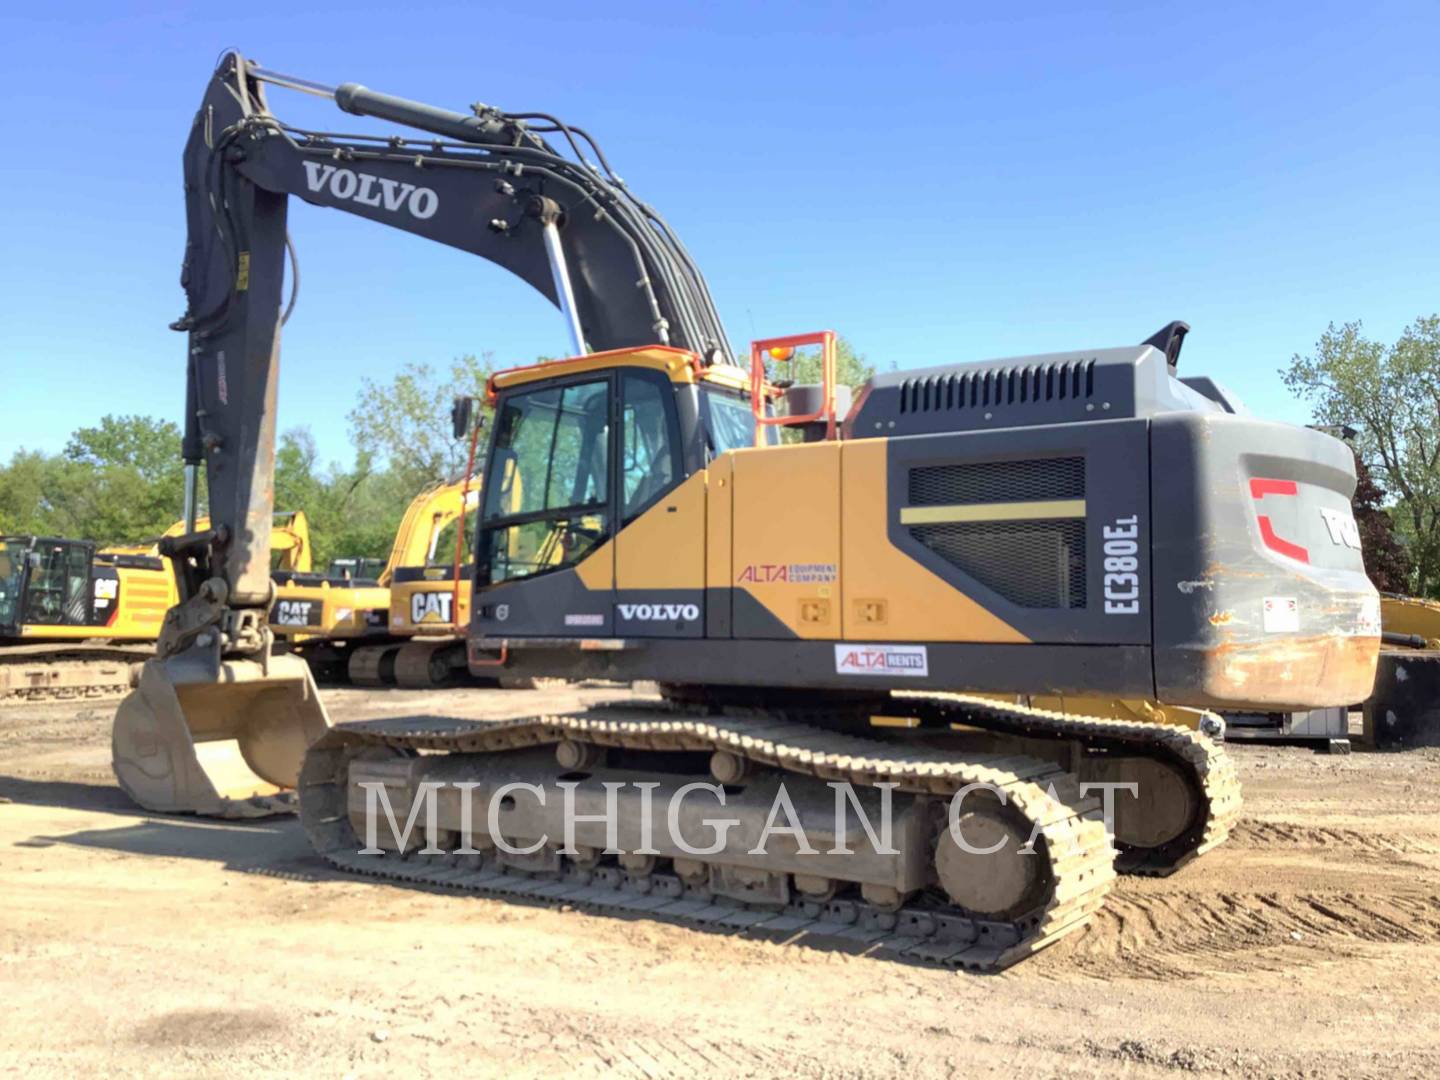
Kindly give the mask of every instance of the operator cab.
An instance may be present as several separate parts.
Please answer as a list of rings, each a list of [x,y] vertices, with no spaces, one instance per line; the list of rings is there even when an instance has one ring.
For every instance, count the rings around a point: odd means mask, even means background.
[[[347,585],[359,586],[363,585],[368,586],[377,585],[385,566],[385,560],[380,558],[362,557],[338,557],[331,560],[324,575],[328,580],[342,582]]]
[[[756,446],[756,426],[747,373],[731,365],[702,366],[695,354],[661,345],[595,354],[496,373],[488,389],[495,404],[494,432],[484,480],[477,581],[482,588],[573,566],[723,452]]]
[[[797,427],[804,439],[836,437],[834,335],[828,332],[753,343],[751,371],[727,363],[706,364],[692,352],[658,345],[612,350],[495,373],[487,390],[495,411],[484,479],[473,581],[480,597],[474,620],[478,633],[511,639],[705,636],[704,545],[694,542],[706,530],[706,468],[723,454],[779,444],[778,425]],[[822,346],[822,387],[784,389],[768,377],[764,360],[788,361],[802,345]],[[791,395],[807,389],[817,404],[812,413],[798,414]],[[772,404],[783,392],[791,408],[775,416]],[[656,579],[656,551],[666,552],[661,577]]]
[[[49,626],[86,626],[92,623],[91,571],[95,552],[94,545],[88,542],[28,536],[0,537],[0,638],[19,638],[24,627]]]

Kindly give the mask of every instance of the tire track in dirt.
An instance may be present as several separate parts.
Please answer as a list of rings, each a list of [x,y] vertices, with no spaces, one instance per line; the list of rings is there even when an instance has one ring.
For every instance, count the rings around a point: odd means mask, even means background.
[[[1318,826],[1294,822],[1245,820],[1232,829],[1228,844],[1245,848],[1300,847],[1332,849],[1350,854],[1407,855],[1440,855],[1440,848],[1410,837],[1368,832],[1353,829]]]
[[[1154,895],[1113,895],[1068,952],[1076,969],[1091,976],[1172,979],[1288,967],[1306,963],[1305,952],[1312,952],[1316,964],[1332,956],[1332,949],[1347,943],[1440,944],[1440,897],[1430,894],[1380,896],[1353,892],[1257,893],[1195,891]]]
[[[697,1035],[668,1037],[656,1035],[629,1037],[596,1037],[584,1049],[591,1059],[577,1066],[578,1073],[628,1078],[652,1078],[693,1075],[801,1075],[810,1072],[805,1068],[803,1055],[773,1050],[762,1045],[716,1040]]]

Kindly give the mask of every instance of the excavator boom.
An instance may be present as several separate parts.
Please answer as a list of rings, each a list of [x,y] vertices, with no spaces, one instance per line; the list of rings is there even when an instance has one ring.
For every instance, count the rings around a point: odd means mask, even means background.
[[[541,114],[512,115],[481,105],[467,116],[345,84],[334,88],[271,72],[230,51],[221,58],[196,114],[184,153],[187,240],[181,278],[189,304],[174,328],[188,335],[185,426],[186,531],[163,542],[175,568],[180,601],[167,615],[155,659],[116,716],[113,764],[123,786],[146,807],[225,813],[268,812],[278,791],[294,785],[304,745],[329,725],[311,677],[297,657],[272,654],[270,559],[280,329],[295,304],[295,275],[285,295],[286,205],[292,195],[477,254],[521,277],[562,309],[575,352],[657,344],[682,347],[712,363],[729,358],[725,336],[702,276],[662,218],[630,192],[586,133]],[[380,138],[309,131],[286,124],[267,108],[267,83],[329,97],[345,112],[395,121],[420,134]],[[195,508],[196,473],[206,469],[211,523],[200,529]],[[230,755],[213,769],[202,762],[201,742],[206,755]]]

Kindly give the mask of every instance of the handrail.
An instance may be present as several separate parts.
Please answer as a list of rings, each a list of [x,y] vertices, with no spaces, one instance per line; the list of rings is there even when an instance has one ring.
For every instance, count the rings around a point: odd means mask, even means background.
[[[827,330],[814,333],[806,333],[753,341],[751,345],[751,403],[756,425],[755,446],[763,446],[763,428],[767,426],[796,426],[824,419],[826,423],[826,440],[834,440],[836,427],[835,406],[836,381],[836,334]],[[822,347],[822,401],[819,409],[811,414],[765,417],[764,408],[768,386],[765,377],[764,354],[771,350],[782,350],[817,344]]]

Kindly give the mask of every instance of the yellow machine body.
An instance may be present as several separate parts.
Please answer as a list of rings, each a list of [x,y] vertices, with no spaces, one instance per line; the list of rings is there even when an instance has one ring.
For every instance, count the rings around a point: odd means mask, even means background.
[[[390,568],[390,632],[397,637],[461,635],[470,618],[470,597],[473,568],[470,562],[471,533],[480,490],[478,479],[467,484],[462,481],[437,485],[416,496],[408,509],[392,549]],[[462,532],[462,566],[457,580],[453,534],[456,527]]]
[[[131,665],[145,658],[178,591],[164,561],[152,555],[96,549],[92,542],[40,537],[4,537],[0,539],[0,698],[34,699],[108,696],[129,687]]]
[[[1381,598],[1381,618],[1384,632],[1411,636],[1423,640],[1425,649],[1440,649],[1440,602],[1420,598],[1388,594],[1383,594]]]
[[[277,599],[271,614],[271,626],[276,635],[298,642],[319,640],[350,641],[385,633],[390,599],[389,587],[378,584],[359,584],[326,578],[280,575],[277,580]]]

